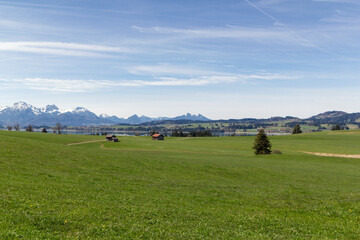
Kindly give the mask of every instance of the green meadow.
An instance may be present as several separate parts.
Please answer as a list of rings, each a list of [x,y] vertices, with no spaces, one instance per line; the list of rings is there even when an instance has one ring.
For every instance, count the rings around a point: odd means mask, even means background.
[[[119,137],[119,143],[97,141],[105,138],[100,136],[62,135],[35,133],[0,131],[0,239],[360,239],[360,159],[309,155],[303,152],[313,152],[347,154],[360,154],[360,131],[341,131],[303,134],[294,136],[277,136],[269,137],[274,149],[280,150],[282,154],[255,156],[251,148],[255,137],[172,138],[168,137],[163,141],[152,141],[150,137]],[[67,145],[87,141],[83,144]]]

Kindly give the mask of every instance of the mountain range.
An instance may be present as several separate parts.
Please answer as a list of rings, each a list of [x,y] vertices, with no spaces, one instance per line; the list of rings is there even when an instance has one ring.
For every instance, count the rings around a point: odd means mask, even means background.
[[[102,125],[125,124],[139,124],[152,121],[171,120],[181,120],[204,121],[209,121],[211,120],[200,114],[196,115],[190,114],[190,113],[172,118],[166,117],[151,117],[134,115],[127,118],[120,118],[116,116],[110,116],[105,114],[97,115],[85,108],[81,107],[76,107],[75,109],[66,111],[65,110],[61,110],[55,105],[48,105],[43,108],[39,108],[24,102],[18,102],[10,106],[0,108],[0,125],[4,126],[18,123],[22,126],[25,126],[29,124],[39,126],[53,126],[60,122],[62,125],[73,126],[97,126]]]
[[[69,126],[96,126],[122,124],[142,124],[153,125],[166,123],[193,122],[209,122],[213,120],[207,118],[200,114],[196,115],[188,113],[183,115],[171,118],[169,117],[153,117],[133,115],[127,118],[120,118],[116,116],[111,116],[104,114],[98,115],[82,107],[77,107],[71,110],[61,110],[55,105],[48,105],[42,108],[39,108],[24,102],[18,102],[10,106],[0,108],[0,126],[4,127],[10,125],[19,124],[22,126],[26,126],[29,124],[36,126],[54,126],[58,123]],[[339,124],[343,125],[350,124],[355,124],[360,126],[360,113],[348,113],[340,111],[329,111],[304,119],[289,116],[285,117],[274,117],[266,119],[245,118],[243,119],[216,120],[217,122],[240,123],[267,123],[279,121],[294,122],[306,122],[314,124]]]

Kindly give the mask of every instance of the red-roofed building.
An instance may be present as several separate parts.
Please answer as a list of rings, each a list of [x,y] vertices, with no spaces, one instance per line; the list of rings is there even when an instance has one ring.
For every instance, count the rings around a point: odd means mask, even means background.
[[[161,134],[156,134],[152,135],[152,140],[164,140],[164,136]]]

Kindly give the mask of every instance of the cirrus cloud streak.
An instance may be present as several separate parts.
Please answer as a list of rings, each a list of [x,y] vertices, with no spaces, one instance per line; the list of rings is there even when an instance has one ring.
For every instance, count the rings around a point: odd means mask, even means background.
[[[251,80],[255,81],[258,80],[272,80],[276,79],[278,80],[289,79],[293,78],[281,75],[272,75],[268,74],[264,75],[255,75],[229,74],[227,75],[220,75],[212,76],[208,75],[192,77],[160,77],[149,80],[121,80],[117,81],[109,80],[93,80],[71,79],[60,79],[38,78],[10,79],[0,79],[0,85],[4,88],[21,88],[57,92],[94,92],[106,89],[111,89],[125,87],[142,87],[161,86],[165,87],[196,86],[234,84],[246,84]]]
[[[125,53],[133,52],[135,51],[127,48],[104,46],[100,45],[84,44],[75,43],[57,42],[32,42],[20,41],[18,42],[0,42],[0,51],[18,52],[22,52],[44,54],[58,55],[69,56],[79,56],[98,57],[102,57],[111,56],[108,54]]]

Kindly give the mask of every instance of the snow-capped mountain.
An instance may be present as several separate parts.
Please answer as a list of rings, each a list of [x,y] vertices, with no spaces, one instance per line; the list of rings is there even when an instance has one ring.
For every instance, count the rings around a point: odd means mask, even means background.
[[[178,116],[172,119],[173,120],[184,120],[201,121],[209,121],[209,119],[202,115],[201,114],[195,115],[188,113],[185,115]]]
[[[46,107],[41,109],[42,112],[52,114],[54,113],[57,114],[65,111],[61,111],[56,105],[47,105]]]
[[[35,118],[42,112],[41,109],[39,109],[31,105],[24,102],[18,102],[11,106],[3,108],[0,112],[0,121],[4,124],[8,124],[12,119],[16,119],[16,122],[20,123],[27,120]]]
[[[40,126],[53,126],[60,122],[62,125],[73,126],[83,126],[106,125],[126,123],[127,124],[140,124],[146,122],[164,120],[183,120],[204,121],[208,121],[208,119],[200,114],[198,115],[187,114],[173,118],[163,117],[151,117],[134,115],[126,119],[115,116],[111,116],[104,114],[99,115],[99,116],[87,109],[82,107],[77,107],[72,110],[61,110],[55,105],[48,105],[42,108],[39,108],[24,102],[18,102],[10,106],[0,108],[0,124],[4,126],[18,123],[23,126],[30,124]]]
[[[19,123],[21,125],[33,124],[34,125],[46,125],[50,126],[54,125],[58,122],[64,125],[77,126],[89,125],[114,124],[114,122],[104,119],[98,116],[85,108],[79,107],[69,111],[61,110],[55,105],[48,105],[43,108],[38,108],[32,105],[28,104],[24,102],[17,102],[11,106],[5,107],[0,111],[0,122],[2,122],[2,125],[10,125],[15,123]]]

